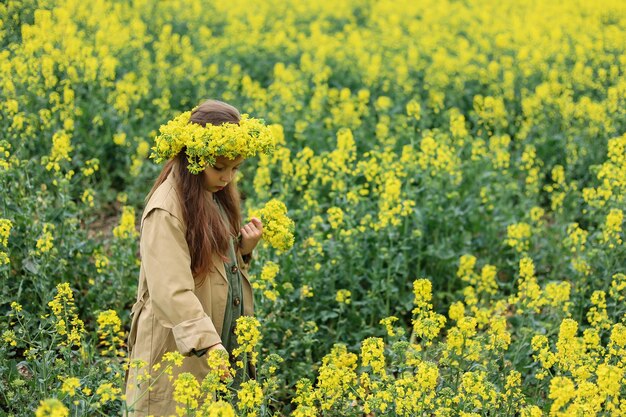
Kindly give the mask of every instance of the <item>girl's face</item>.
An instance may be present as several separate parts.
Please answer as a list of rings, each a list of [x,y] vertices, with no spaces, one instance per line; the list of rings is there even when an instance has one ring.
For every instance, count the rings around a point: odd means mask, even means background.
[[[243,162],[244,158],[240,156],[233,160],[227,158],[222,156],[218,156],[214,165],[212,166],[208,165],[206,169],[203,172],[205,189],[213,193],[221,190],[234,179],[242,162]]]

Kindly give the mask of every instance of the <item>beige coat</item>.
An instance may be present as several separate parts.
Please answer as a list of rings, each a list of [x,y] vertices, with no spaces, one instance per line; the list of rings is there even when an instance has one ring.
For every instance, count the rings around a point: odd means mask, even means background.
[[[216,255],[214,259],[214,269],[199,286],[195,286],[190,267],[190,256],[185,238],[185,226],[173,175],[171,174],[151,197],[144,211],[141,221],[141,235],[140,246],[141,262],[137,301],[132,308],[131,328],[128,340],[130,361],[139,359],[147,363],[150,369],[161,360],[164,353],[176,350],[186,356],[181,367],[175,370],[174,375],[184,372],[193,373],[200,382],[208,372],[207,356],[197,357],[191,353],[192,349],[198,350],[220,343],[228,290],[228,284],[223,261]],[[134,410],[127,415],[135,417],[148,416],[168,416],[174,414],[176,405],[172,398],[173,386],[166,375],[161,376],[154,384],[151,390],[146,392],[148,382],[138,381],[138,375],[147,371],[147,367],[142,370],[129,369],[126,387],[126,403]],[[238,264],[245,279],[243,283],[244,315],[253,315],[253,299],[252,290],[247,274],[247,267],[237,250]]]

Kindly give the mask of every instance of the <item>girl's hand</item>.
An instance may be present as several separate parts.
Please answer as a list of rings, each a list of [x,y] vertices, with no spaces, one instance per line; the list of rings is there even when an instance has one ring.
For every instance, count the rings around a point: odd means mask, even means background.
[[[243,226],[241,230],[241,234],[242,236],[240,246],[242,255],[247,255],[251,253],[256,246],[260,240],[262,236],[263,228],[261,220],[255,217],[252,217],[250,222]]]

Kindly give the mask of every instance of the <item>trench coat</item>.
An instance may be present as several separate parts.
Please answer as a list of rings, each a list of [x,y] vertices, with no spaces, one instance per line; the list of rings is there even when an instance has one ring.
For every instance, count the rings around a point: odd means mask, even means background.
[[[128,417],[159,416],[168,416],[176,413],[176,404],[172,397],[174,386],[166,374],[155,380],[151,389],[146,390],[150,383],[139,377],[159,363],[166,352],[178,351],[185,356],[182,366],[173,369],[173,381],[179,373],[188,372],[194,375],[200,383],[209,371],[206,354],[198,358],[191,350],[200,350],[220,343],[228,292],[228,282],[223,261],[217,254],[213,259],[213,268],[204,279],[194,280],[191,271],[191,260],[185,237],[186,226],[184,222],[175,180],[174,170],[156,190],[145,207],[141,221],[140,255],[141,261],[137,299],[131,310],[131,325],[128,341],[129,357],[131,362],[138,359],[148,364],[143,369],[129,368],[126,386],[126,403],[130,410]],[[244,315],[253,315],[253,295],[247,272],[248,266],[237,249],[237,262],[244,278],[242,282]],[[153,376],[162,371],[151,371]]]

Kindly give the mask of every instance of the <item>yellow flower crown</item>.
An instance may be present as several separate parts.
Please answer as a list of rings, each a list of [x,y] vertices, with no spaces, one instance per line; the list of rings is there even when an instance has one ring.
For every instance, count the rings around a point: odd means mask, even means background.
[[[190,122],[191,111],[186,111],[159,128],[159,134],[155,138],[155,144],[152,148],[151,158],[154,158],[157,163],[173,158],[185,148],[188,161],[188,168],[191,173],[196,174],[200,173],[209,165],[214,165],[216,156],[223,156],[233,160],[239,156],[246,158],[254,156],[257,152],[268,153],[274,149],[276,141],[269,127],[265,125],[263,120],[250,117],[246,114],[242,114],[239,124],[225,123],[219,126],[208,124],[204,127],[196,123]]]

